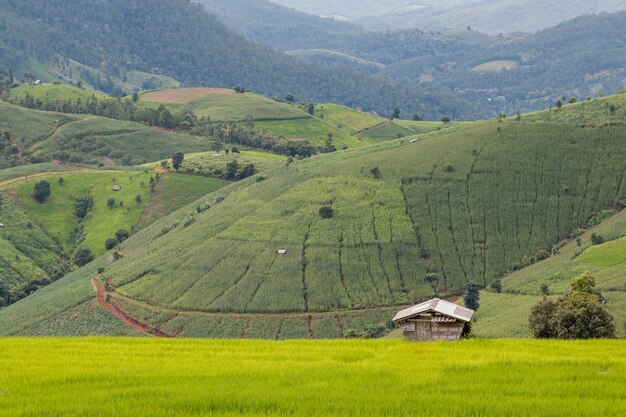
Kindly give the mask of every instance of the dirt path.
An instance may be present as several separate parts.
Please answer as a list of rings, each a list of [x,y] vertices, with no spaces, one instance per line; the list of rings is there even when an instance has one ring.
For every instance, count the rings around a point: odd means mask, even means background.
[[[172,336],[158,329],[153,328],[131,317],[116,306],[107,302],[107,294],[105,289],[100,282],[100,275],[93,278],[92,283],[96,291],[98,302],[102,307],[117,317],[118,319],[134,328],[136,330],[148,336],[164,337],[168,338]]]

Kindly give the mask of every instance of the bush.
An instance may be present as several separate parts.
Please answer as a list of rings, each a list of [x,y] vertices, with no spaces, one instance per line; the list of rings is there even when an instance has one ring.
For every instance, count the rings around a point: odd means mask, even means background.
[[[81,248],[76,251],[76,252],[74,256],[74,262],[79,266],[83,266],[87,264],[93,260],[94,258],[92,253],[90,249],[88,248]]]
[[[115,234],[116,241],[119,243],[121,243],[126,240],[130,237],[130,233],[127,230],[123,229],[118,229]]]
[[[493,281],[490,286],[493,291],[497,293],[501,293],[502,291],[502,284],[500,279],[496,279],[498,280]]]
[[[605,239],[602,236],[595,233],[594,232],[591,236],[591,242],[595,245],[599,245],[605,243]]]
[[[46,180],[42,180],[35,184],[34,189],[33,196],[36,201],[41,204],[48,198],[51,193],[50,185]]]
[[[322,219],[327,219],[332,218],[334,214],[334,210],[330,207],[326,206],[324,206],[320,208],[319,213]]]
[[[110,250],[114,248],[117,244],[117,239],[113,238],[110,238],[105,241],[105,248],[108,250]]]

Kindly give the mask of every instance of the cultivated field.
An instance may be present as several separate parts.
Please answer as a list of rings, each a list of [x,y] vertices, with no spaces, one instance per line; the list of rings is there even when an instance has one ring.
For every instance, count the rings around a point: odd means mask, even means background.
[[[197,100],[208,95],[224,95],[235,94],[235,91],[230,89],[216,88],[181,88],[179,89],[172,89],[149,92],[141,94],[141,99],[144,101],[168,104],[186,104]]]
[[[296,341],[288,342],[107,339],[0,339],[0,394],[0,416],[94,416],[261,416],[466,416],[621,417],[626,413],[623,384],[626,377],[626,344],[622,341],[557,342],[553,341],[467,341],[455,343],[409,343],[398,341]]]

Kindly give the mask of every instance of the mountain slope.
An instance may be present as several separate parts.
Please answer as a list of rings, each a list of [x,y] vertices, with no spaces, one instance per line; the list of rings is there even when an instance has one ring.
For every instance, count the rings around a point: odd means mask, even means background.
[[[626,185],[623,181],[626,134],[621,126],[577,127],[555,121],[522,121],[489,121],[466,127],[461,126],[420,137],[416,142],[397,141],[349,152],[341,152],[300,162],[265,174],[262,181],[250,178],[213,194],[138,233],[121,246],[122,257],[116,261],[101,259],[0,313],[0,328],[4,334],[29,334],[37,323],[53,314],[69,321],[63,331],[70,333],[74,322],[63,312],[94,299],[91,281],[101,265],[105,273],[93,284],[102,288],[112,309],[141,323],[146,329],[168,335],[232,337],[340,337],[350,330],[384,323],[398,307],[436,295],[453,294],[471,280],[485,286],[498,277],[539,260],[589,222],[591,218],[626,198]],[[322,206],[332,208],[332,216],[320,216]],[[74,288],[73,296],[65,300],[67,288]],[[43,316],[37,306],[46,306]],[[39,335],[45,325],[37,325]]]
[[[580,0],[554,0],[548,3],[536,0],[478,0],[474,1],[452,0],[394,0],[383,2],[372,0],[359,1],[351,0],[326,0],[311,2],[300,0],[276,0],[276,3],[297,9],[315,15],[338,15],[373,30],[384,30],[402,28],[414,28],[438,30],[445,29],[461,30],[469,25],[478,30],[494,34],[521,31],[529,32],[543,29],[584,14],[606,11],[618,11],[626,8],[621,0],[599,0],[591,2]]]
[[[331,101],[385,113],[391,112],[397,106],[419,112],[427,117],[436,118],[445,113],[470,115],[472,111],[451,94],[430,93],[398,85],[384,78],[376,78],[343,68],[330,69],[303,63],[284,54],[267,50],[244,39],[227,28],[203,10],[202,6],[192,4],[187,0],[86,1],[36,0],[22,5],[8,0],[1,0],[0,5],[0,53],[0,57],[7,66],[12,65],[18,74],[33,68],[32,59],[60,67],[67,58],[112,76],[124,78],[128,72],[134,70],[170,76],[187,85],[245,87],[269,96],[284,96],[291,92],[298,97],[319,101]],[[96,83],[104,88],[111,84],[106,78]]]

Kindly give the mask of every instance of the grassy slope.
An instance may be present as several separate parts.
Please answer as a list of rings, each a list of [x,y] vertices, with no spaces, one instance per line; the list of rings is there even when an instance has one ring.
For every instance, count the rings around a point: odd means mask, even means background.
[[[107,96],[90,91],[78,89],[78,88],[61,84],[57,85],[32,85],[24,84],[16,88],[10,89],[9,100],[23,99],[28,93],[36,100],[40,100],[44,102],[50,102],[71,100],[74,102],[79,99],[84,102],[94,95],[99,99],[105,99]]]
[[[231,162],[236,160],[241,165],[253,164],[259,174],[285,164],[287,157],[279,155],[256,151],[240,149],[240,153],[236,156],[232,153],[218,152],[207,152],[187,154],[183,163],[182,169],[201,171],[208,172],[226,171],[226,165]]]
[[[75,244],[75,228],[79,224],[74,212],[76,197],[90,195],[94,200],[94,207],[84,221],[84,231],[86,238],[79,246],[90,248],[96,256],[105,253],[104,241],[113,236],[117,229],[131,230],[137,223],[144,209],[144,202],[149,200],[150,193],[147,185],[152,174],[141,171],[140,172],[107,172],[63,174],[64,182],[62,186],[58,182],[59,174],[31,179],[14,186],[22,205],[31,215],[66,251],[70,251]],[[34,184],[43,179],[51,183],[51,195],[45,203],[39,204],[31,197]],[[106,204],[109,198],[115,198],[116,204],[113,209],[109,209]],[[117,192],[110,190],[113,184],[122,184],[122,190]],[[137,204],[134,199],[138,194],[142,197],[142,203]],[[119,206],[123,200],[124,206]]]
[[[180,107],[181,111],[189,110],[194,112],[198,117],[207,116],[216,121],[241,121],[245,120],[247,115],[252,115],[255,120],[289,119],[307,117],[306,114],[293,107],[253,93],[247,93],[243,94],[209,94],[197,100]]]
[[[190,136],[156,130],[137,123],[119,121],[95,116],[69,115],[59,113],[30,110],[0,102],[0,120],[11,132],[20,148],[27,148],[35,155],[47,159],[53,159],[63,153],[70,159],[77,154],[95,162],[102,160],[113,151],[117,151],[122,156],[129,156],[132,160],[147,162],[169,157],[176,151],[195,152],[207,150],[207,142]]]
[[[176,175],[173,174],[162,177],[154,193],[150,196],[150,201],[141,217],[140,227],[143,227],[197,200],[206,194],[211,193],[229,184],[229,182],[224,180],[199,176],[183,175]]]
[[[392,142],[357,151],[332,154],[273,172],[265,182],[244,181],[206,198],[210,202],[220,194],[227,200],[196,216],[196,222],[187,228],[179,227],[159,238],[161,228],[189,215],[189,208],[147,229],[124,244],[125,258],[109,266],[104,274],[118,287],[114,294],[125,306],[154,324],[180,335],[245,335],[247,323],[237,318],[238,313],[294,311],[296,335],[337,335],[341,319],[324,322],[325,330],[319,330],[304,318],[313,312],[404,304],[463,286],[468,280],[486,284],[540,249],[549,249],[596,213],[624,197],[624,186],[618,187],[622,171],[624,131],[616,128],[584,129],[561,125],[513,122],[490,122],[438,132],[413,143]],[[22,323],[29,321],[29,305],[38,305],[36,296],[6,310],[6,314],[22,316]],[[320,206],[332,202],[336,217],[322,221],[317,213]],[[383,180],[372,180],[370,168],[379,165]],[[172,314],[165,325],[157,310],[163,307]],[[436,275],[435,289],[423,280],[428,272]],[[210,316],[203,312],[234,312],[233,316]],[[387,320],[389,311],[382,316],[368,318],[369,323]],[[181,247],[190,248],[184,257],[172,257]],[[289,249],[286,256],[276,257],[275,249]],[[257,323],[272,326],[271,319]],[[341,331],[352,325],[343,323]]]
[[[617,94],[617,95],[571,104],[564,104],[561,109],[554,108],[549,111],[541,111],[523,115],[521,120],[532,122],[538,121],[560,123],[566,123],[576,126],[600,126],[608,124],[613,124],[624,125],[626,118],[626,93]]]
[[[91,415],[124,417],[149,414],[153,416],[350,416],[481,416],[610,417],[623,415],[623,382],[626,375],[626,348],[623,342],[611,341],[566,342],[544,341],[469,341],[457,343],[412,344],[399,341],[340,341],[294,342],[157,340],[99,339],[7,339],[0,341],[1,357],[0,387],[11,394],[3,397],[0,407],[1,415],[34,414],[42,416]],[[76,397],[73,401],[66,401],[70,392]]]

